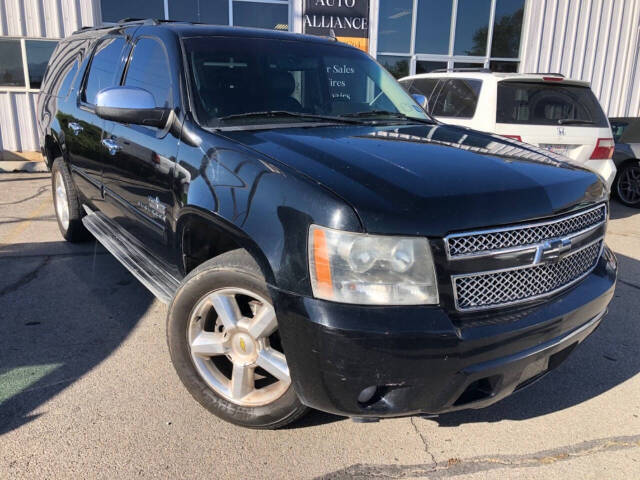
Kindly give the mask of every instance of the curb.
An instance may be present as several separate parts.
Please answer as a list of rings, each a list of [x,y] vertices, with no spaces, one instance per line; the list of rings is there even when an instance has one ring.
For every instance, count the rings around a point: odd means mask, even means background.
[[[0,161],[0,173],[8,173],[21,172],[38,173],[49,172],[45,162],[39,161]]]

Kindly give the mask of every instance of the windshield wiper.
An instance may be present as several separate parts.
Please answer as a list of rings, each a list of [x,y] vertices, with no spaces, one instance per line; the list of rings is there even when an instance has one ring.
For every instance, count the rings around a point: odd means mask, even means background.
[[[361,124],[362,122],[355,119],[350,119],[334,116],[319,115],[279,110],[270,110],[268,111],[260,111],[235,114],[224,116],[217,119],[219,121],[224,121],[247,118],[261,118],[288,117],[313,120],[317,120],[335,122],[353,124]]]
[[[575,119],[571,119],[567,118],[565,119],[560,119],[556,122],[561,125],[568,125],[572,124],[579,125],[583,124],[586,125],[592,125],[596,122],[589,120]]]
[[[406,115],[400,112],[395,112],[383,110],[373,110],[369,111],[365,111],[343,114],[339,117],[360,118],[382,118],[387,117],[395,120],[412,121],[421,123],[434,124],[434,123],[431,119],[425,118],[425,119],[413,117]]]

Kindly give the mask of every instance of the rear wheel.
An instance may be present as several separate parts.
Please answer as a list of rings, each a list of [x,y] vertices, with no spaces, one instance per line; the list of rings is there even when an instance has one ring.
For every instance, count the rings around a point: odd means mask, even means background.
[[[53,197],[56,216],[60,231],[66,240],[72,242],[78,242],[88,240],[91,236],[84,226],[82,222],[83,213],[76,189],[66,165],[61,159],[57,159],[52,166],[52,183]]]
[[[624,205],[632,207],[640,208],[640,162],[636,161],[624,163],[618,172],[615,180],[614,189],[616,196]]]
[[[167,331],[168,343],[173,363],[181,380],[195,399],[214,414],[232,423],[253,428],[279,428],[299,418],[306,412],[293,389],[286,359],[279,337],[277,319],[261,272],[251,257],[244,250],[236,250],[222,255],[201,265],[189,274],[178,291],[169,309]]]

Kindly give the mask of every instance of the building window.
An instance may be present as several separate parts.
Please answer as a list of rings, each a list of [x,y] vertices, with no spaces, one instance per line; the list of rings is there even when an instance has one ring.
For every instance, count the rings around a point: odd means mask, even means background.
[[[57,41],[35,40],[25,40],[26,55],[29,80],[29,85],[31,89],[40,89],[43,78],[50,58],[57,44]]]
[[[520,42],[524,10],[524,0],[497,0],[492,41],[491,57],[514,58],[519,57]]]
[[[410,69],[410,56],[399,56],[379,55],[377,58],[378,62],[386,68],[394,77],[399,78],[409,75]]]
[[[289,25],[288,2],[258,2],[233,0],[233,25],[251,27],[281,30],[289,31]]]
[[[229,21],[229,0],[174,0],[169,2],[169,18],[175,20],[179,20],[212,24],[228,25]]]
[[[427,73],[437,70],[446,70],[449,64],[445,61],[416,61],[416,74]]]
[[[12,39],[2,38],[0,42],[0,59],[0,89],[36,90],[40,88],[50,57],[56,46],[58,41],[34,39]]]
[[[164,10],[164,0],[101,0],[102,22],[117,22],[122,19],[129,18],[141,18],[139,19],[149,18],[164,19],[165,15]]]
[[[230,25],[282,30],[289,31],[289,0],[101,0],[102,21],[106,23],[114,23],[125,18],[135,18],[140,19],[153,18],[222,25]],[[168,12],[165,17],[165,4]]]
[[[2,62],[0,62],[0,86],[21,87],[25,87],[25,81],[20,40],[0,39],[0,58],[2,58]]]
[[[453,0],[419,0],[417,6],[417,18],[415,48],[415,52],[419,53],[436,54],[449,54],[449,45]]]
[[[458,4],[456,22],[456,31],[454,45],[454,55],[479,56],[486,57],[490,14],[491,0],[458,0]]]
[[[379,7],[378,46],[378,50],[382,52],[409,53],[410,51],[412,20],[412,10],[413,0],[393,0],[391,1],[381,1]]]
[[[407,63],[409,74],[424,73],[443,68],[491,68],[497,71],[513,72],[518,70],[521,33],[526,0],[379,0],[377,56],[385,65],[389,65],[394,72],[404,73],[404,68],[397,68]]]

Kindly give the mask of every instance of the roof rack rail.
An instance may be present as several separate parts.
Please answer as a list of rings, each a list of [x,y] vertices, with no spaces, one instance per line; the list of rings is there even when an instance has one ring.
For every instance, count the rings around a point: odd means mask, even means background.
[[[78,33],[85,31],[92,30],[99,30],[112,28],[116,26],[131,25],[158,25],[162,23],[200,23],[198,22],[185,22],[177,20],[169,20],[149,18],[134,18],[128,17],[119,20],[116,22],[112,22],[95,26],[86,26],[82,27],[78,30],[74,31],[73,34]]]
[[[473,68],[475,67],[466,67],[464,68],[453,68],[439,69],[433,70],[428,73],[436,73],[459,72],[472,72],[489,73],[493,73],[490,69],[483,67]]]
[[[558,76],[564,78],[565,78],[565,75],[561,73],[555,72],[527,72],[524,74],[533,75],[545,75]]]

